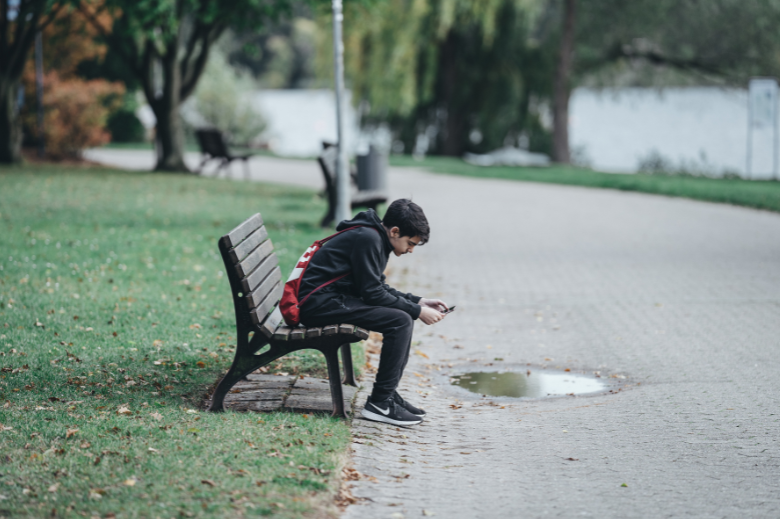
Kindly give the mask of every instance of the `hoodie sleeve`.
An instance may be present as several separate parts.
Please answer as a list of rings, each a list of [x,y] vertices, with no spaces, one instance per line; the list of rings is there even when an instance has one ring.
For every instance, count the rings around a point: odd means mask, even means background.
[[[382,256],[382,240],[374,230],[366,229],[361,229],[353,242],[353,248],[351,253],[352,275],[355,286],[359,289],[361,297],[365,303],[372,305],[396,308],[406,312],[414,319],[418,318],[422,308],[410,298],[416,297],[409,294],[403,294],[391,288],[384,283],[386,277],[381,273],[386,262]]]
[[[387,291],[393,295],[404,298],[416,304],[420,302],[421,296],[417,296],[410,293],[403,293],[393,288],[386,284],[386,278],[384,274],[382,274],[380,280],[383,286]]]

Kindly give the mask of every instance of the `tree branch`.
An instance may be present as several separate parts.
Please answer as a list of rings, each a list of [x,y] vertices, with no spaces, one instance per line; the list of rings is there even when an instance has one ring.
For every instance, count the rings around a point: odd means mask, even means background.
[[[226,28],[222,23],[217,25],[212,26],[201,40],[199,53],[192,67],[188,70],[186,75],[182,72],[182,77],[181,100],[184,101],[191,95],[206,65],[210,48]]]
[[[84,2],[82,1],[78,3],[78,8],[86,18],[91,25],[99,32],[101,36],[126,62],[131,70],[139,79],[143,80],[143,71],[138,65],[137,49],[133,47],[133,55],[127,52],[119,38],[115,37],[111,31],[102,26],[95,16],[105,9],[105,4],[101,10],[94,14],[89,12]]]

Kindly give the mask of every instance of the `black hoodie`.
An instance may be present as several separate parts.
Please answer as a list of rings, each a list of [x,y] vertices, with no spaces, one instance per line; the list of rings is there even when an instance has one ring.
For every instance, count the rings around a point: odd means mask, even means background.
[[[418,304],[420,297],[410,294],[404,294],[388,286],[385,282],[384,271],[393,248],[386,231],[379,217],[372,208],[356,215],[354,219],[340,222],[337,227],[337,232],[353,226],[367,226],[351,230],[337,236],[327,242],[314,255],[300,283],[298,299],[302,300],[314,289],[349,271],[349,275],[340,280],[314,292],[304,304],[301,311],[305,314],[315,315],[317,307],[334,297],[334,294],[344,294],[360,298],[368,305],[395,308],[405,311],[415,320],[420,316],[421,308]]]

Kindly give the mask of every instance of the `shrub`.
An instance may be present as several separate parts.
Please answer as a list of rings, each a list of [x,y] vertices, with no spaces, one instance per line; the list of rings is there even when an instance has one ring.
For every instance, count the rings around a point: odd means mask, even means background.
[[[56,71],[52,71],[44,76],[44,111],[43,136],[47,155],[52,159],[77,158],[83,149],[110,143],[111,135],[105,127],[110,113],[120,105],[126,88],[120,83],[113,83],[103,80],[91,80],[87,81],[77,78],[62,80]],[[28,127],[37,129],[34,110],[26,114]]]
[[[183,107],[183,116],[187,124],[194,127],[213,127],[224,133],[233,145],[251,145],[267,127],[263,117],[251,104],[251,96],[256,90],[256,84],[249,73],[230,65],[222,52],[215,48],[210,54],[208,63],[192,99]]]

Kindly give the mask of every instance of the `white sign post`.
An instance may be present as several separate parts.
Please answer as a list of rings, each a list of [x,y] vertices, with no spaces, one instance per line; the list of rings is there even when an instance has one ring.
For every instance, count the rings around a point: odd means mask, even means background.
[[[772,165],[772,178],[778,179],[778,84],[776,78],[754,78],[749,81],[748,108],[748,119],[747,165],[746,172],[747,178],[753,178],[755,173],[753,170],[754,166],[753,161],[754,135],[755,131],[765,135],[771,129]]]

